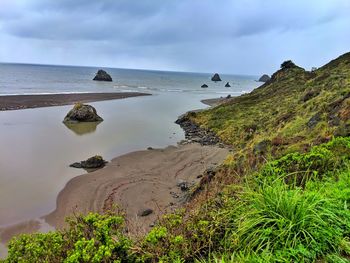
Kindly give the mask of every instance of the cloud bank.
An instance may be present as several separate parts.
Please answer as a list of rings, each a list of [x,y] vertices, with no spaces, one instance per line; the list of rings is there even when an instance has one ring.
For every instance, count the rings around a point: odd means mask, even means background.
[[[346,0],[299,0],[289,1],[267,0],[224,0],[220,1],[208,0],[145,0],[141,1],[111,0],[92,1],[88,0],[0,0],[0,61],[57,64],[104,66],[127,68],[140,68],[204,72],[218,71],[227,73],[250,74],[272,73],[284,59],[292,59],[303,67],[319,66],[339,55],[350,50],[350,1]]]

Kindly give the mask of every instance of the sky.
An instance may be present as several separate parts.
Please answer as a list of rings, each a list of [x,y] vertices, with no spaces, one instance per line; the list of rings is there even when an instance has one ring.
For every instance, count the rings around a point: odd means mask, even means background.
[[[297,64],[307,69],[320,66],[350,50],[350,0],[160,0],[144,0],[140,1],[120,0],[0,0],[0,62],[8,62],[129,68],[200,72],[213,72],[255,75],[266,73],[270,74],[277,70],[284,60],[291,59]]]

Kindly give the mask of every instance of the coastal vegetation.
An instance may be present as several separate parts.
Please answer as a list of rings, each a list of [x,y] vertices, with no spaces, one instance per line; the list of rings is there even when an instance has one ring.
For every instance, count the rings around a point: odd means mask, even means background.
[[[251,93],[227,100],[219,106],[200,112],[188,114],[186,118],[202,129],[215,133],[223,143],[232,147],[232,151],[210,182],[205,182],[192,191],[189,204],[182,209],[164,216],[147,235],[136,238],[129,237],[121,212],[109,212],[102,214],[76,215],[68,219],[69,225],[66,229],[44,234],[22,235],[14,238],[9,244],[8,258],[3,262],[350,262],[350,105],[350,52],[311,72],[297,66],[291,61],[284,62],[279,70],[265,83]]]

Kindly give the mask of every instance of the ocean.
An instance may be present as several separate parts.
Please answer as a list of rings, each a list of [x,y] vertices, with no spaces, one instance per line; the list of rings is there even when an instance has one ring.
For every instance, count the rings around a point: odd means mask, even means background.
[[[88,67],[62,66],[41,65],[19,64],[4,64],[0,63],[0,95],[27,94],[75,93],[98,92],[128,92],[133,91],[138,92],[157,93],[176,93],[209,94],[214,97],[223,96],[230,94],[233,96],[248,92],[259,84],[255,82],[256,76],[249,76],[220,74],[223,81],[214,83],[210,79],[212,74],[206,73],[171,72],[165,71],[143,70],[126,69],[104,68],[113,78],[113,82],[97,82],[92,80],[98,68]],[[230,82],[232,88],[224,88],[225,82]],[[210,87],[206,89],[200,88],[205,83]]]
[[[97,125],[83,125],[77,129],[66,126],[61,121],[72,106],[61,106],[0,112],[0,233],[1,228],[39,217],[48,213],[55,209],[57,195],[69,180],[78,175],[83,174],[83,170],[71,168],[68,165],[100,153],[107,160],[132,151],[143,150],[149,147],[158,148],[176,144],[185,137],[182,129],[174,123],[178,116],[190,110],[207,108],[200,100],[230,95],[236,96],[254,89],[260,84],[255,81],[256,76],[244,76],[220,74],[223,81],[215,83],[210,80],[212,74],[122,69],[105,69],[113,77],[113,82],[96,82],[92,80],[98,68],[86,67],[56,66],[13,64],[0,64],[0,95],[102,92],[127,92],[134,91],[150,93],[154,96],[137,97],[119,100],[102,101],[90,103],[97,109],[99,115],[105,120]],[[228,88],[223,87],[229,81],[232,87]],[[210,87],[204,89],[200,86],[205,83]]]

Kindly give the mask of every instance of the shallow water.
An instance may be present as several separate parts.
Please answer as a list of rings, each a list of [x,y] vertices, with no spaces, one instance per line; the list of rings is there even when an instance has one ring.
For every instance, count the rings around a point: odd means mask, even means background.
[[[110,70],[118,80],[112,83],[97,83],[90,80],[95,68],[49,67],[45,66],[21,66],[0,64],[0,72],[10,73],[16,69],[18,74],[4,74],[8,77],[0,79],[0,94],[88,92],[139,91],[151,92],[154,96],[149,96],[91,103],[97,110],[99,115],[105,120],[97,124],[84,124],[76,126],[66,126],[61,121],[72,106],[64,106],[0,112],[0,228],[15,224],[47,214],[55,209],[56,199],[59,192],[70,179],[85,172],[80,169],[70,168],[68,164],[85,159],[99,153],[107,160],[132,151],[145,149],[150,146],[156,148],[174,145],[185,137],[182,129],[174,123],[178,116],[190,110],[208,107],[199,100],[229,95],[237,95],[249,91],[258,86],[253,77],[239,77],[231,75],[222,75],[223,82],[216,83],[210,82],[210,74],[144,71],[122,70],[116,69]],[[0,243],[0,256],[4,256],[6,249]],[[226,81],[230,81],[234,85],[230,88],[223,88]],[[198,88],[205,82],[209,84],[209,89]],[[69,77],[67,82],[61,80],[65,75]]]
[[[55,208],[55,203],[57,195],[70,178],[85,172],[83,170],[70,168],[68,164],[85,159],[96,154],[100,154],[108,160],[116,156],[135,150],[145,149],[149,146],[156,147],[162,147],[173,144],[183,139],[183,131],[174,122],[177,116],[190,109],[206,107],[198,99],[188,98],[181,96],[163,94],[159,95],[92,103],[104,120],[92,131],[83,135],[79,134],[65,126],[62,121],[70,106],[53,107],[14,111],[0,112],[0,128],[1,132],[0,141],[1,148],[0,155],[1,174],[0,179],[0,226],[12,224],[48,213]]]

